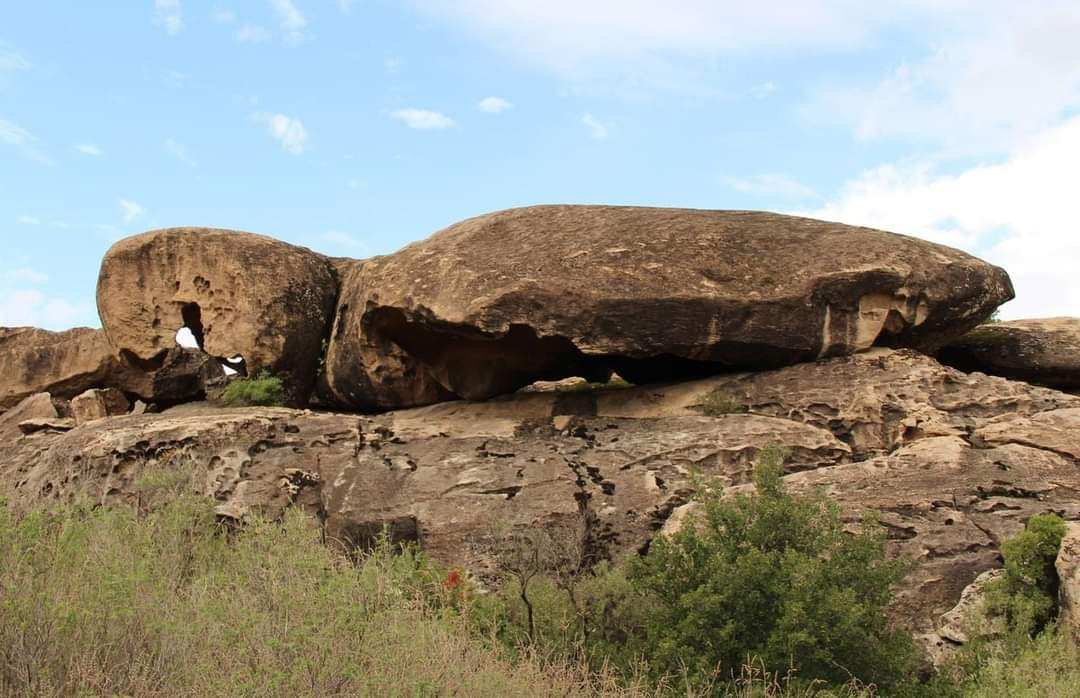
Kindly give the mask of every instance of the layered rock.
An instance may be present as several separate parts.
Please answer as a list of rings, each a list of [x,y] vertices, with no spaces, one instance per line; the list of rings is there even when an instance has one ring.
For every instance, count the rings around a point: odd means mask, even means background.
[[[484,399],[537,381],[579,376],[599,381],[613,370],[636,384],[708,375],[722,370],[768,368],[864,350],[874,345],[905,346],[931,351],[975,326],[1014,294],[1006,272],[953,249],[886,232],[767,213],[593,206],[543,206],[493,213],[459,223],[394,254],[355,265],[344,276],[336,326],[327,359],[327,378],[332,397],[342,404],[368,409],[408,406],[441,399],[440,388],[467,399]]]
[[[77,424],[81,424],[103,418],[127,414],[130,408],[130,402],[120,390],[109,388],[111,389],[92,389],[80,394],[71,400],[71,413]]]
[[[1059,593],[1060,614],[1063,627],[1068,628],[1080,642],[1080,523],[1074,521],[1069,523],[1066,534],[1062,541],[1058,556],[1055,562],[1055,568],[1060,582]]]
[[[104,333],[91,328],[78,328],[61,332],[53,332],[37,328],[23,327],[19,328],[0,328],[0,409],[12,407],[25,398],[37,393],[46,392],[57,398],[71,398],[89,389],[111,387],[138,393],[145,389],[146,380],[142,372],[126,366],[118,360]]]
[[[937,356],[942,362],[965,371],[978,371],[1064,390],[1080,391],[1080,318],[1058,317],[1054,318],[1019,320],[982,325],[943,347]]]
[[[336,275],[331,261],[308,250],[255,234],[204,228],[174,228],[146,233],[117,242],[107,253],[102,263],[97,292],[98,307],[106,335],[127,363],[151,372],[161,369],[181,327],[188,327],[203,350],[215,357],[242,356],[251,374],[267,370],[282,377],[291,402],[305,402],[314,384],[323,342],[332,319],[337,290]]]
[[[936,633],[966,587],[985,571],[1000,566],[1000,542],[1020,531],[1030,515],[1050,511],[1080,521],[1080,398],[1022,383],[949,369],[914,351],[877,350],[760,373],[735,374],[673,385],[586,392],[516,394],[482,403],[452,402],[369,417],[266,408],[221,410],[191,405],[152,415],[120,417],[80,426],[66,434],[40,433],[16,439],[0,455],[0,476],[17,506],[87,492],[102,499],[138,500],[135,483],[146,467],[184,465],[195,470],[197,490],[218,499],[221,515],[240,518],[254,511],[274,516],[293,503],[319,513],[329,540],[362,547],[386,524],[398,539],[415,539],[443,562],[467,566],[485,578],[497,564],[491,541],[507,531],[551,531],[553,536],[575,536],[590,558],[627,555],[644,548],[660,528],[691,515],[692,471],[714,476],[735,488],[746,487],[758,450],[774,442],[791,448],[786,481],[796,491],[824,488],[841,504],[846,519],[855,526],[870,509],[878,514],[892,554],[911,558],[914,568],[899,587],[894,612],[907,626],[920,633]]]

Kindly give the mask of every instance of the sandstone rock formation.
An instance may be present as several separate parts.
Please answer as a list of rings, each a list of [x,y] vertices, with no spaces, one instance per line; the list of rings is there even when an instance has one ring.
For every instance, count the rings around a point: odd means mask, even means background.
[[[47,392],[58,398],[71,398],[91,388],[115,387],[130,392],[140,392],[147,383],[141,372],[125,366],[117,359],[105,335],[99,329],[79,328],[61,332],[52,332],[36,328],[0,328],[0,409],[11,407],[34,393]]]
[[[332,318],[338,285],[332,262],[316,253],[259,235],[204,228],[174,228],[146,233],[117,242],[107,253],[102,263],[97,292],[98,307],[106,335],[128,364],[149,371],[161,369],[181,327],[188,327],[203,350],[215,357],[242,356],[250,372],[270,371],[282,377],[291,402],[305,403],[313,385],[323,342]]]
[[[978,371],[1064,390],[1080,391],[1080,318],[1058,317],[1054,318],[1021,320],[982,325],[945,346],[938,354],[938,358],[945,363],[965,371]]]
[[[71,411],[77,425],[103,418],[127,414],[130,407],[130,403],[123,393],[116,389],[110,388],[108,389],[92,389],[80,394],[71,400]]]
[[[1058,557],[1055,562],[1055,567],[1060,583],[1059,592],[1060,614],[1063,627],[1069,628],[1079,642],[1080,640],[1080,522],[1073,521],[1068,524],[1067,532],[1062,542]]]
[[[17,506],[85,492],[104,499],[135,501],[138,475],[150,466],[193,467],[198,490],[219,500],[219,514],[240,518],[254,511],[274,516],[291,504],[305,507],[323,519],[327,538],[348,546],[365,544],[385,524],[400,539],[415,539],[443,562],[466,565],[485,579],[497,563],[490,543],[499,530],[542,530],[577,538],[588,557],[629,555],[644,548],[664,525],[690,514],[691,470],[714,475],[735,488],[748,486],[752,461],[761,448],[776,441],[791,448],[786,481],[796,492],[823,486],[840,504],[853,526],[870,510],[878,512],[893,554],[909,557],[915,566],[898,590],[894,612],[912,631],[935,634],[965,588],[981,573],[1000,566],[999,545],[1035,513],[1054,511],[1073,521],[1080,521],[1080,398],[1026,384],[948,369],[913,351],[878,350],[760,373],[733,374],[673,385],[586,392],[516,394],[482,403],[452,402],[370,417],[270,408],[221,410],[192,404],[153,415],[119,417],[83,425],[67,433],[44,432],[17,438],[0,455],[0,478]]]
[[[903,346],[931,351],[975,326],[1014,294],[1006,272],[955,250],[892,233],[767,213],[594,206],[541,206],[493,213],[459,223],[394,254],[353,265],[344,276],[335,328],[326,363],[329,391],[340,404],[367,409],[398,407],[440,400],[440,388],[467,399],[484,399],[537,381],[579,376],[598,381],[614,370],[635,384],[682,379],[738,368],[768,368],[864,350],[874,345]]]

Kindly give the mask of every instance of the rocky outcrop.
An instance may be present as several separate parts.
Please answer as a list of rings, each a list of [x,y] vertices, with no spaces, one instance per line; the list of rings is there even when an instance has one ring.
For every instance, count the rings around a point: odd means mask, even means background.
[[[937,356],[942,362],[965,371],[977,371],[1069,391],[1080,391],[1080,318],[1058,317],[1054,318],[1021,320],[982,325],[945,346]]]
[[[127,414],[130,408],[130,402],[120,390],[111,389],[92,389],[80,394],[71,400],[71,411],[77,425],[103,418]]]
[[[1058,556],[1055,562],[1055,567],[1059,581],[1059,609],[1062,626],[1071,630],[1075,638],[1080,642],[1080,523],[1074,521],[1069,523],[1066,534],[1062,541]]]
[[[12,407],[25,398],[36,393],[47,392],[57,398],[71,398],[89,389],[111,387],[137,393],[145,389],[146,380],[142,372],[123,365],[116,357],[105,335],[99,329],[79,328],[57,333],[36,328],[18,328],[0,328],[0,409]]]
[[[1006,272],[956,250],[891,233],[769,213],[595,206],[541,206],[493,213],[459,223],[394,254],[354,265],[343,279],[336,326],[326,362],[329,390],[340,404],[367,409],[408,406],[441,399],[439,388],[468,399],[483,399],[539,381],[578,376],[601,381],[613,370],[635,384],[682,379],[736,369],[763,369],[861,351],[878,344],[931,351],[975,326],[1014,294]]]
[[[146,233],[117,242],[107,253],[102,263],[97,292],[98,307],[106,335],[128,364],[150,372],[162,369],[180,327],[188,327],[203,350],[215,357],[242,356],[252,375],[266,369],[282,378],[291,402],[305,403],[314,384],[323,341],[331,324],[338,285],[332,262],[316,253],[259,235],[205,228],[174,228]]]
[[[148,466],[192,468],[196,490],[217,499],[220,515],[241,518],[255,511],[274,516],[290,505],[303,506],[321,517],[328,541],[363,546],[386,524],[398,539],[415,539],[440,561],[469,567],[485,579],[498,563],[492,540],[508,530],[542,530],[577,541],[588,558],[635,554],[664,526],[692,515],[690,472],[713,475],[736,490],[748,486],[752,461],[762,447],[775,442],[790,447],[786,481],[796,492],[824,488],[840,505],[853,526],[870,510],[877,512],[892,554],[911,558],[914,568],[897,590],[896,616],[918,633],[936,633],[966,587],[986,570],[1000,567],[999,543],[1020,530],[1031,515],[1052,510],[1075,522],[1080,516],[1080,398],[1022,383],[949,369],[913,351],[878,350],[760,373],[734,374],[672,385],[594,391],[521,393],[480,403],[452,402],[374,416],[343,415],[276,408],[218,409],[190,404],[154,415],[116,417],[80,426],[65,434],[43,432],[15,439],[0,455],[0,477],[17,506],[84,493],[105,499],[137,501],[136,481]]]

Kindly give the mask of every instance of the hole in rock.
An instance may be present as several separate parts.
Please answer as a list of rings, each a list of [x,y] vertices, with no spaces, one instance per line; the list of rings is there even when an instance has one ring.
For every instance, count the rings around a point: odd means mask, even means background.
[[[226,377],[231,377],[236,376],[247,377],[246,362],[242,356],[238,355],[230,358],[218,358]]]
[[[181,314],[184,325],[177,331],[176,340],[181,347],[202,350],[204,342],[204,331],[201,318],[201,307],[196,303],[186,303],[181,308]]]

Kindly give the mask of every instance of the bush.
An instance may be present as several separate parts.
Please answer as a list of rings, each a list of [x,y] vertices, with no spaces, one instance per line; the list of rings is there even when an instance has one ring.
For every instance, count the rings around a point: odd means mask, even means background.
[[[268,371],[263,371],[254,379],[245,378],[232,380],[226,387],[222,395],[222,402],[229,406],[281,406],[285,400],[285,394],[283,384],[280,378],[272,375]]]
[[[990,615],[1004,617],[1010,632],[1032,637],[1042,631],[1057,614],[1058,579],[1054,565],[1066,528],[1065,520],[1054,514],[1041,514],[1030,517],[1023,532],[1003,542],[1001,549],[1005,564],[1005,574],[995,581],[987,590],[986,610]]]
[[[884,612],[891,599],[890,586],[903,576],[905,564],[885,560],[884,537],[868,522],[854,535],[846,533],[837,506],[823,495],[796,496],[786,493],[782,477],[783,453],[773,447],[762,452],[755,469],[756,492],[724,498],[717,488],[704,488],[700,526],[686,526],[670,539],[655,539],[647,555],[630,564],[630,583],[646,597],[650,611],[643,648],[654,675],[687,675],[699,683],[736,677],[748,658],[754,658],[765,672],[782,676],[792,669],[800,679],[840,686],[854,679],[883,686],[896,686],[911,672],[913,651],[908,635],[891,628]]]

